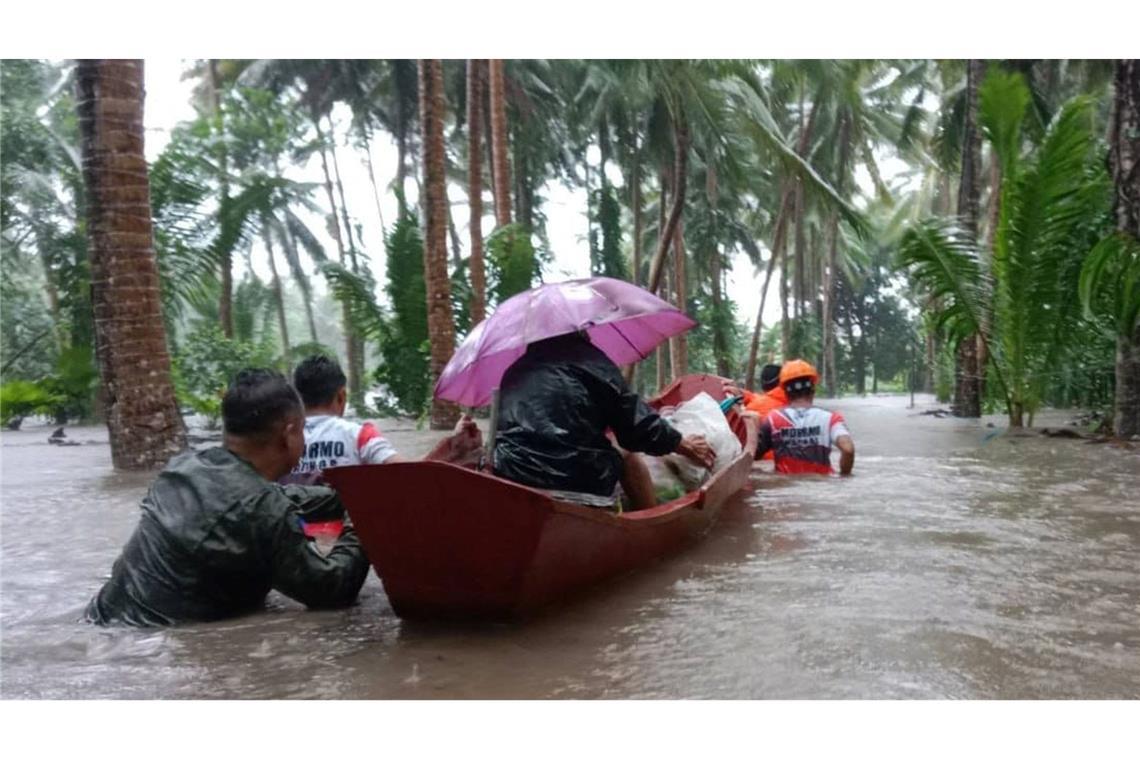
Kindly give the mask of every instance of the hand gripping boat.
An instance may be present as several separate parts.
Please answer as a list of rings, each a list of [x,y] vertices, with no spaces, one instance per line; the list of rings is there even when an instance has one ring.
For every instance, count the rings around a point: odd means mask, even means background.
[[[757,441],[756,423],[732,409],[727,419],[744,447],[740,456],[696,491],[647,510],[621,514],[559,501],[542,492],[492,475],[441,462],[419,462],[341,467],[325,471],[325,477],[338,490],[397,616],[409,619],[508,619],[523,616],[607,578],[635,569],[683,547],[710,528],[724,502],[747,485]],[[679,379],[649,403],[655,407],[673,406],[703,391],[718,399],[723,395],[721,377],[690,374]]]

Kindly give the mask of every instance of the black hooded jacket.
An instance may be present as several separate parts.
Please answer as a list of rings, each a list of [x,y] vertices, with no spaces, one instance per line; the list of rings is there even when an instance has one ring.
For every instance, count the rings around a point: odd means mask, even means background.
[[[109,580],[87,606],[86,619],[99,624],[117,623],[145,626],[214,620],[246,613],[261,607],[271,588],[311,607],[336,607],[352,603],[364,581],[370,564],[333,490],[315,486],[281,486],[265,480],[249,463],[222,447],[180,454],[161,472],[143,500],[140,521],[114,566]],[[327,520],[346,517],[345,530],[326,557],[303,532],[301,520]]]
[[[605,434],[609,428],[624,449],[660,456],[675,451],[683,436],[650,408],[628,386],[616,365],[586,338],[572,334],[535,342],[505,373],[500,386],[500,412],[494,451],[494,471],[501,476],[532,487],[588,493],[603,496],[611,496],[622,473],[622,459]]]

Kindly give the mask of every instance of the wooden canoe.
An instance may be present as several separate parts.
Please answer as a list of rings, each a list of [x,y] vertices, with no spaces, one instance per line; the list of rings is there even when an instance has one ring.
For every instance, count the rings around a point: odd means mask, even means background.
[[[334,468],[325,472],[326,479],[338,490],[397,616],[410,619],[508,619],[525,615],[612,576],[634,569],[677,550],[709,529],[724,502],[747,485],[756,445],[756,425],[730,410],[729,423],[743,444],[743,454],[696,491],[650,509],[621,514],[559,501],[540,491],[488,474],[444,463],[427,461]],[[672,406],[703,391],[720,400],[723,379],[708,375],[683,376],[649,403],[657,407]]]

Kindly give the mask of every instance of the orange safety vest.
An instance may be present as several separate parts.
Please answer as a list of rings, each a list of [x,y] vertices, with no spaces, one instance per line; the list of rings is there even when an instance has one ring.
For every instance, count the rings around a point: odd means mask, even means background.
[[[755,412],[759,414],[762,420],[766,419],[770,412],[788,406],[788,400],[785,392],[782,387],[778,386],[767,392],[758,394],[747,391],[744,392],[745,398],[745,407],[747,411]],[[763,455],[762,460],[773,460],[773,452],[769,451]]]

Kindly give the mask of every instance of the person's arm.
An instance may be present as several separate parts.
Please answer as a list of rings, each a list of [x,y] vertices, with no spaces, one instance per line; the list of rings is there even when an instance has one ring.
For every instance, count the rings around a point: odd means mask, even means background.
[[[766,417],[761,423],[758,434],[758,439],[756,452],[754,458],[756,460],[760,460],[768,451],[772,449],[772,426]]]
[[[851,435],[843,435],[836,439],[836,445],[840,452],[840,474],[844,476],[850,475],[852,471],[855,459],[855,447]]]
[[[613,431],[619,445],[624,449],[659,456],[676,452],[682,443],[682,434],[653,410],[635,393],[631,390],[615,366],[589,367],[590,385],[601,398],[596,399],[606,411],[607,423]]]
[[[357,438],[357,448],[360,461],[365,464],[379,464],[394,463],[402,460],[389,440],[383,436],[373,423],[366,422],[361,425]]]
[[[483,444],[482,434],[474,420],[468,415],[463,415],[458,422],[451,435],[441,439],[431,451],[423,457],[425,461],[440,461],[461,464],[482,448]]]
[[[829,427],[831,437],[840,452],[840,474],[846,476],[851,474],[855,458],[855,446],[851,435],[841,414],[834,412],[831,416]]]
[[[369,561],[342,506],[338,510],[344,516],[344,525],[341,535],[327,555],[323,555],[301,529],[301,517],[321,513],[332,514],[338,511],[330,502],[340,503],[331,489],[291,487],[288,494],[282,490],[268,491],[254,513],[262,523],[263,539],[268,545],[272,587],[293,599],[313,608],[327,608],[347,606],[354,601],[368,573]]]

